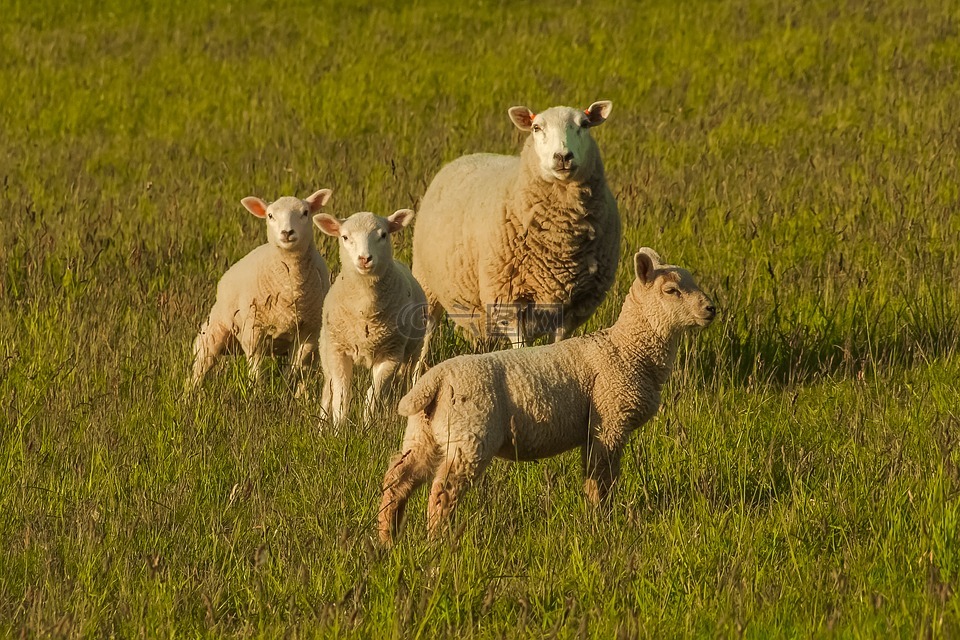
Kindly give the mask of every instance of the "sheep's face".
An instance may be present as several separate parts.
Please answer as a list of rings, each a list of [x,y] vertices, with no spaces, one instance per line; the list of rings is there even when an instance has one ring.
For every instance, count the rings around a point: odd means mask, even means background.
[[[537,115],[525,107],[514,107],[509,110],[510,119],[520,129],[531,133],[534,147],[539,163],[541,177],[548,182],[562,182],[588,178],[585,174],[593,168],[596,145],[590,134],[589,129],[603,123],[609,115],[613,105],[608,101],[598,101],[583,111],[567,107],[553,107]]]
[[[241,202],[252,214],[266,220],[268,241],[283,251],[302,251],[311,245],[313,240],[311,214],[321,208],[329,199],[332,192],[328,189],[321,189],[304,200],[288,196],[269,204],[255,197],[244,198]]]
[[[339,239],[341,266],[344,270],[352,267],[359,274],[365,276],[382,274],[392,261],[392,248],[389,235],[401,230],[413,220],[414,212],[409,209],[401,209],[385,219],[370,212],[355,213],[344,221],[325,214],[317,215],[314,222],[326,234]]]
[[[700,289],[690,272],[680,267],[660,263],[659,256],[649,248],[643,248],[634,257],[637,280],[633,286],[639,286],[643,296],[645,308],[649,317],[667,334],[693,327],[707,327],[716,316],[716,309],[709,297]]]

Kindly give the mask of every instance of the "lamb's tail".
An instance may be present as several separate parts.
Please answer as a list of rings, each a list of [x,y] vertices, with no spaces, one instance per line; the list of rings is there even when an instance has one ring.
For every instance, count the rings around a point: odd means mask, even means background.
[[[439,391],[443,377],[439,367],[434,367],[426,372],[417,382],[411,390],[398,402],[398,413],[403,416],[410,416],[426,410],[430,414],[429,409],[434,402]]]

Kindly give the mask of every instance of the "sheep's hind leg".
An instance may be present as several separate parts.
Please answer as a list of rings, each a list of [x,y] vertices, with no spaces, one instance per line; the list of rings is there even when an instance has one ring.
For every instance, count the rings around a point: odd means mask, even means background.
[[[427,361],[430,349],[431,339],[438,325],[444,310],[440,303],[433,299],[429,299],[427,309],[424,333],[422,345],[419,357],[413,370],[412,381],[415,384],[418,379],[427,369]]]
[[[223,351],[231,333],[220,324],[211,324],[208,319],[202,326],[194,342],[194,355],[193,372],[188,385],[190,389],[196,388],[215,363],[216,359]]]
[[[430,478],[436,465],[435,449],[431,442],[416,441],[393,459],[383,479],[381,504],[378,519],[378,533],[380,542],[386,546],[390,546],[403,523],[407,502],[413,492]],[[415,417],[410,421],[420,419]]]
[[[442,461],[434,478],[428,502],[427,526],[429,539],[437,539],[449,523],[450,518],[460,498],[482,473],[489,461],[480,459],[476,449],[469,452],[459,449]]]

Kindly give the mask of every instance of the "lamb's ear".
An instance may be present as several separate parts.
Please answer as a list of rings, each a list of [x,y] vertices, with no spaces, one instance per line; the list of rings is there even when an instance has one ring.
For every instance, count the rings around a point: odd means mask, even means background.
[[[651,248],[643,247],[635,254],[634,259],[636,278],[646,285],[653,280],[655,271],[660,262],[659,256]]]
[[[586,126],[593,127],[600,125],[609,117],[612,109],[612,101],[603,100],[595,102],[588,107],[584,112],[587,117]]]
[[[337,218],[325,213],[314,215],[313,220],[315,225],[325,234],[334,237],[339,237],[340,233],[340,227],[341,223]]]
[[[329,189],[320,189],[305,199],[305,201],[310,205],[310,212],[315,212],[328,203],[333,191]]]
[[[527,107],[521,106],[514,106],[509,109],[508,113],[511,120],[518,129],[528,132],[532,130],[533,121],[536,116],[536,114],[530,111]]]
[[[401,209],[398,210],[387,218],[389,225],[389,233],[395,233],[401,230],[407,226],[412,222],[414,215],[414,211],[410,209]]]
[[[252,197],[247,197],[241,200],[241,203],[250,213],[259,218],[265,218],[267,214],[266,210],[268,206],[264,201],[256,197],[250,196]]]

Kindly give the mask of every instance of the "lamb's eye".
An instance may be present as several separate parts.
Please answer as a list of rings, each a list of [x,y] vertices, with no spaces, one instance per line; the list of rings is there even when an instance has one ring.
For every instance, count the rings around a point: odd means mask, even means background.
[[[387,235],[386,232],[385,232],[381,230],[379,233],[380,240],[386,238]]]
[[[346,241],[348,240],[348,236],[346,235],[342,235],[341,238],[342,240]]]
[[[671,286],[669,286],[664,288],[664,293],[668,295],[675,295],[679,297],[680,293],[680,291],[677,287]]]
[[[533,124],[532,129],[535,132],[540,132],[542,131],[542,127],[538,124]]]
[[[268,213],[268,218],[273,221],[274,217],[272,213]]]

